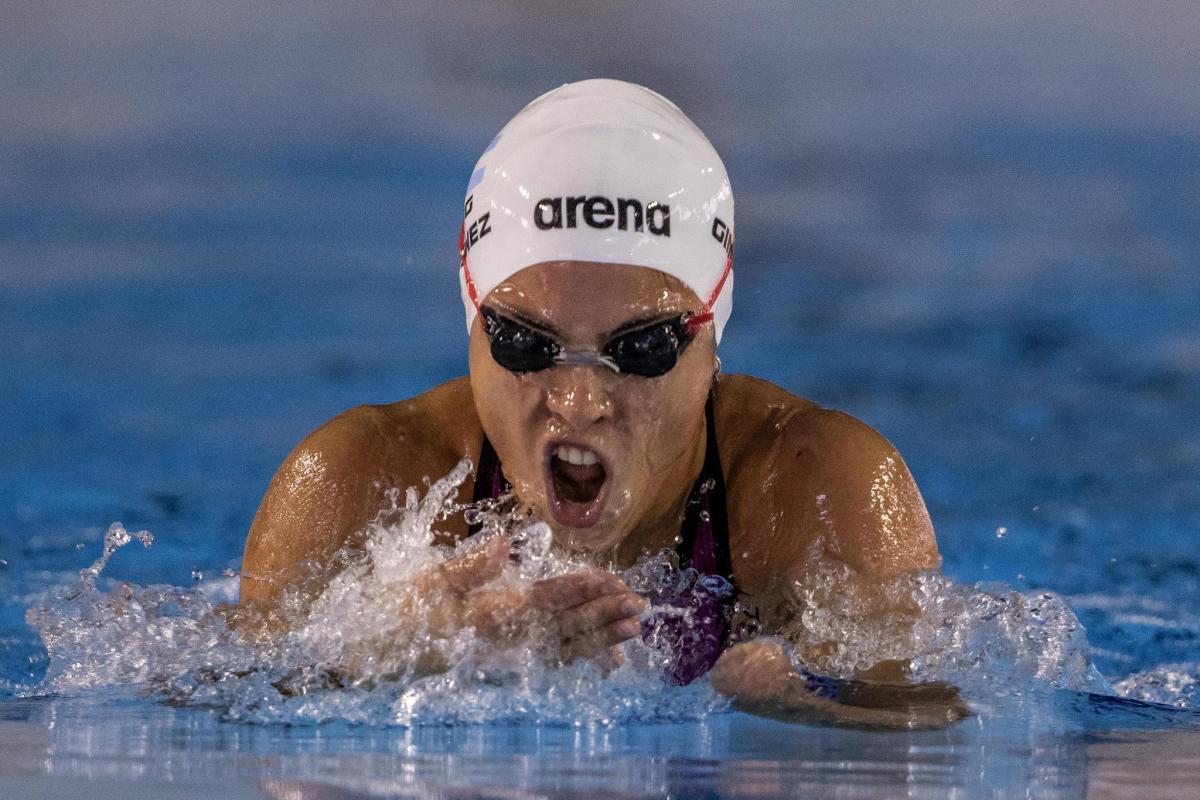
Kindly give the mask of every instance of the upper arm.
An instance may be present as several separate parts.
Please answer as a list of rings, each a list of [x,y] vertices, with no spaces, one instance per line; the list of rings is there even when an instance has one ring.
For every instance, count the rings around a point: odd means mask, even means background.
[[[371,416],[380,412],[365,408],[349,410],[310,434],[290,453],[272,479],[251,526],[244,552],[241,585],[241,601],[273,599],[288,583],[290,570],[302,561],[325,563],[367,520],[368,509],[379,509],[379,502],[372,503],[372,495],[379,492],[371,477],[377,445],[377,426]]]
[[[789,493],[784,502],[792,519],[807,520],[809,528],[820,538],[823,549],[866,577],[885,578],[912,571],[938,569],[939,559],[932,524],[920,492],[907,466],[895,448],[873,428],[845,413],[816,408],[802,415],[783,433],[788,442],[780,456],[786,460],[780,469],[794,472],[795,479],[789,485],[806,487],[805,491]]]

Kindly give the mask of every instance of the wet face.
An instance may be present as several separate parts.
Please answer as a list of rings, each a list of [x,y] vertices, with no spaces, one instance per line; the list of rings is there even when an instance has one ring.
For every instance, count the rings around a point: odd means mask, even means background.
[[[703,464],[704,408],[714,372],[714,335],[712,323],[703,324],[670,371],[655,378],[615,372],[600,364],[560,364],[538,371],[516,373],[495,362],[479,315],[472,326],[469,351],[470,379],[480,420],[519,499],[551,525],[558,543],[572,550],[599,551],[614,548],[633,533],[661,529],[670,545],[687,492]],[[567,351],[600,352],[616,333],[701,309],[698,297],[675,278],[649,268],[578,262],[549,262],[526,268],[490,293],[482,305],[549,336]]]

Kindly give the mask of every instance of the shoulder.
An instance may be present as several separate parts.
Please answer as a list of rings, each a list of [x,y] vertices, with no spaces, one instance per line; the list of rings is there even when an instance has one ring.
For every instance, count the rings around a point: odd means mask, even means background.
[[[288,459],[292,460],[301,454],[318,452],[327,458],[355,464],[360,467],[373,466],[386,471],[394,471],[401,463],[436,464],[470,454],[472,443],[480,444],[479,426],[468,381],[460,378],[441,385],[413,398],[388,404],[369,404],[353,407],[334,417],[304,438]]]
[[[879,432],[864,422],[844,412],[824,407],[811,400],[798,396],[768,381],[744,375],[723,376],[718,382],[714,410],[722,445],[730,444],[731,451],[739,453],[761,452],[764,447],[778,449],[785,443],[801,448],[838,445],[839,449],[864,450],[874,453],[895,449]]]
[[[463,457],[477,451],[482,437],[467,381],[460,378],[409,400],[385,405],[362,405],[343,412],[309,434],[293,449],[273,477],[252,523],[243,558],[242,599],[270,599],[288,583],[289,570],[301,562],[325,563],[337,549],[353,541],[385,506],[388,489],[420,486],[424,477],[437,478],[447,473]],[[448,534],[459,535],[466,529],[448,530]]]
[[[766,471],[813,474],[848,477],[872,473],[889,459],[900,459],[895,447],[873,427],[849,414],[825,407],[793,394],[770,382],[748,376],[734,375],[722,379],[718,386],[714,410],[723,464],[730,473],[741,468],[758,473]]]
[[[719,383],[715,412],[723,465],[734,502],[742,508],[738,519],[739,534],[754,544],[753,550],[769,550],[771,563],[801,559],[814,542],[864,573],[883,574],[937,567],[937,552],[931,524],[917,485],[897,449],[874,428],[851,415],[831,409],[792,394],[769,382],[743,376],[730,376]]]

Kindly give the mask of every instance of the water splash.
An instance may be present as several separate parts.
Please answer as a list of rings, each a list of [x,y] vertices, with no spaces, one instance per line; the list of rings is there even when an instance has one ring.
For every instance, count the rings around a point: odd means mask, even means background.
[[[532,619],[503,645],[481,639],[473,629],[440,629],[436,605],[414,588],[427,571],[503,535],[519,553],[485,589],[492,592],[525,592],[534,582],[579,570],[585,563],[553,549],[550,529],[499,500],[464,509],[452,501],[472,467],[466,460],[420,495],[415,489],[388,493],[389,503],[366,528],[363,546],[336,554],[337,573],[318,594],[306,593],[306,581],[317,580],[314,565],[303,565],[273,612],[237,611],[216,602],[236,578],[197,583],[193,588],[117,583],[102,592],[98,579],[114,551],[136,539],[149,547],[151,536],[113,524],[105,538],[103,554],[63,596],[27,612],[28,622],[41,634],[49,654],[48,674],[32,692],[70,694],[111,686],[148,694],[166,702],[219,708],[226,718],[251,722],[303,724],[335,720],[380,725],[522,722],[574,725],[697,719],[727,706],[705,680],[677,687],[664,677],[681,643],[690,610],[670,603],[681,591],[698,590],[720,598],[734,589],[724,580],[681,568],[673,552],[644,558],[622,575],[629,586],[651,600],[649,636],[622,644],[625,663],[608,674],[590,661],[563,662],[547,642],[547,620]],[[1061,597],[1049,592],[1022,593],[1006,585],[961,585],[935,574],[905,576],[883,586],[861,580],[847,566],[814,550],[789,599],[795,619],[780,630],[803,652],[822,653],[811,666],[843,678],[884,658],[902,661],[917,680],[949,681],[975,693],[1019,691],[1021,686],[1047,685],[1083,691],[1112,692],[1091,663],[1084,629]],[[1149,678],[1117,686],[1125,694],[1168,703],[1194,691],[1194,685]],[[437,525],[449,515],[465,512],[482,532],[452,547],[437,545]],[[738,606],[733,624],[737,638],[752,638],[762,627],[753,608]],[[256,632],[262,624],[287,631],[273,636]],[[1167,687],[1151,698],[1151,684]]]
[[[1016,685],[1033,679],[1076,691],[1112,691],[1091,660],[1085,629],[1062,597],[1050,591],[1021,592],[1002,583],[958,584],[936,573],[907,574],[885,584],[865,580],[843,563],[825,555],[818,542],[810,551],[805,574],[794,586],[791,603],[797,612],[794,621],[784,627],[788,638],[810,652],[823,653],[816,667],[837,677],[848,677],[885,659],[903,662],[914,680],[942,681],[962,685]]]
[[[420,496],[415,489],[389,492],[389,503],[368,526],[364,546],[335,554],[338,573],[314,599],[306,593],[306,583],[317,579],[314,565],[300,565],[277,607],[268,613],[231,613],[197,588],[116,584],[108,593],[96,589],[96,580],[113,552],[137,536],[114,524],[100,560],[82,572],[78,585],[59,599],[26,613],[29,623],[43,636],[51,664],[36,692],[67,694],[107,686],[130,687],[171,702],[220,708],[227,718],[254,722],[313,723],[337,719],[368,724],[401,724],[526,721],[554,724],[604,724],[622,721],[698,719],[726,704],[704,681],[679,688],[665,684],[661,667],[671,659],[667,639],[624,643],[625,665],[608,674],[587,660],[563,663],[547,642],[547,620],[526,619],[527,629],[502,646],[482,639],[471,629],[439,630],[436,604],[415,588],[421,576],[451,557],[470,553],[494,536],[505,535],[521,556],[485,587],[490,592],[525,591],[535,582],[581,569],[582,561],[552,550],[550,528],[498,503],[468,509],[483,531],[452,548],[435,545],[437,523],[462,509],[452,499],[472,468],[466,460]],[[259,626],[286,629],[282,635],[258,635]],[[638,566],[643,576],[654,571],[650,560]]]
[[[1117,683],[1114,688],[1122,697],[1190,709],[1200,708],[1200,662],[1162,664],[1151,669],[1131,674]]]

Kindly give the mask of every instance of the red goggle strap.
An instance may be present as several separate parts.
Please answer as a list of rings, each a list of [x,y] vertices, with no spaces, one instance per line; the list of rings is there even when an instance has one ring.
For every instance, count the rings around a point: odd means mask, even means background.
[[[732,270],[732,255],[728,255],[721,277],[699,313],[688,318],[686,325],[689,331],[693,333],[702,325],[714,319],[714,314],[712,310]]]
[[[468,297],[479,312],[481,307],[476,286],[467,263],[466,234],[465,221],[460,229],[459,244],[460,265],[463,271],[464,280],[467,288]]]

